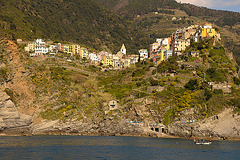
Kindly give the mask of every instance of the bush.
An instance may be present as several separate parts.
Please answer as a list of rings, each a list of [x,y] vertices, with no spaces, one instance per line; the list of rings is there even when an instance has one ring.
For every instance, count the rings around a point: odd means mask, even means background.
[[[14,96],[16,95],[14,91],[8,88],[7,88],[3,91],[7,93],[6,94],[10,96],[10,100],[16,105],[16,100]]]
[[[204,94],[206,101],[208,101],[212,96],[212,94],[210,90],[206,90],[205,89]]]
[[[240,85],[240,79],[236,77],[233,77],[233,80],[234,84],[239,85]]]
[[[210,68],[206,71],[207,77],[207,79],[212,81],[223,82],[227,80],[227,72],[229,71],[222,69],[218,69],[218,70],[215,68]]]
[[[1,68],[0,71],[0,77],[2,81],[6,80],[7,78],[7,68],[5,67],[6,68]]]
[[[200,88],[200,85],[198,80],[196,79],[190,79],[188,83],[186,83],[184,87],[189,90],[196,90]]]
[[[223,90],[221,89],[214,89],[214,94],[218,95],[219,94],[223,95]]]
[[[150,85],[153,86],[157,86],[159,84],[158,81],[159,80],[153,80],[155,79],[151,78],[150,78],[149,82],[150,80]]]

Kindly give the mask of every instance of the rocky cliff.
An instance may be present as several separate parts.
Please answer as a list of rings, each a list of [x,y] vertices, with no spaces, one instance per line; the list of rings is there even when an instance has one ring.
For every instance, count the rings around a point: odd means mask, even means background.
[[[105,113],[108,109],[107,103],[114,97],[102,91],[103,87],[98,88],[95,77],[89,76],[94,72],[87,71],[88,75],[82,73],[84,67],[78,68],[71,66],[71,69],[67,69],[69,63],[64,63],[66,68],[53,67],[53,63],[57,62],[50,59],[42,59],[37,61],[35,57],[33,59],[29,57],[12,41],[6,40],[0,41],[0,51],[1,55],[0,64],[1,73],[0,98],[0,135],[36,135],[40,134],[93,135],[139,136],[149,136],[160,137],[165,135],[152,131],[154,124],[166,122],[166,112],[171,111],[171,106],[159,107],[163,102],[160,97],[145,97],[141,98],[140,95],[132,95],[125,98],[124,103],[115,111]],[[199,114],[198,110],[194,108],[190,108],[179,113],[178,118],[179,123],[174,122],[168,126],[169,135],[184,137],[208,137],[210,136],[219,138],[224,137],[231,139],[240,139],[239,130],[240,116],[233,113],[231,108],[224,110],[220,114],[210,117],[204,120],[200,120],[193,123],[180,123],[185,119],[197,119]],[[128,85],[128,80],[133,74],[124,78],[123,74],[114,82],[118,85],[123,81]],[[81,81],[71,80],[79,77],[70,76],[77,73],[80,75]],[[127,120],[141,122],[141,127],[136,124],[129,123]],[[73,73],[69,71],[77,68]],[[164,95],[170,95],[167,91]],[[60,64],[63,66],[63,59]],[[153,71],[150,68],[149,73]],[[169,112],[169,115],[173,113]]]
[[[90,119],[79,120],[74,120],[65,122],[58,120],[53,121],[51,120],[41,120],[40,123],[33,123],[33,117],[19,112],[15,104],[11,101],[9,96],[4,92],[0,92],[0,135],[29,135],[50,134],[77,135],[101,135],[124,136],[142,136],[163,137],[159,133],[152,131],[147,127],[141,127],[128,123],[124,120],[120,119],[104,119],[98,122],[94,122]],[[216,139],[227,138],[233,140],[240,139],[240,115],[233,113],[230,107],[219,114],[197,122],[189,123],[173,123],[168,126],[169,135],[180,137],[184,137],[188,138],[193,137],[212,137]]]
[[[40,124],[35,125],[31,125],[33,133],[34,134],[53,134],[74,135],[101,135],[120,136],[151,136],[155,137],[159,136],[156,132],[152,131],[148,128],[140,127],[130,124],[123,120],[114,120],[106,119],[99,122],[94,122],[90,119],[86,119],[83,121],[79,121],[63,122],[58,120],[52,121],[43,120]]]
[[[33,123],[33,117],[19,112],[17,108],[14,103],[10,100],[10,96],[9,96],[4,92],[0,92],[0,135],[23,135],[54,134],[64,134],[68,135],[72,134],[79,135],[109,135],[118,136],[122,135],[135,136],[157,136],[157,133],[153,132],[146,128],[143,128],[130,124],[123,120],[114,120],[106,119],[99,122],[94,122],[90,119],[85,119],[81,121],[76,121],[76,120],[65,122],[58,120],[53,121],[49,120],[43,120],[39,123]]]
[[[182,137],[214,137],[217,139],[225,138],[232,139],[240,139],[240,115],[236,114],[234,114],[232,108],[228,108],[218,114],[197,122],[189,123],[174,123],[168,126],[169,132],[169,134]]]
[[[10,95],[9,97],[5,92],[0,92],[0,134],[6,135],[8,134],[15,135],[26,135],[31,134],[30,123],[31,125],[32,118],[31,116],[24,114],[20,113],[14,104],[10,99]]]

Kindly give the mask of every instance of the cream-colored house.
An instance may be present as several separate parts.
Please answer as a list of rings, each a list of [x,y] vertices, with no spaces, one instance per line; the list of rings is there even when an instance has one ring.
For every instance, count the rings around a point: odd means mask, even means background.
[[[175,51],[178,52],[184,51],[186,48],[186,47],[190,46],[190,39],[186,40],[179,39],[175,41]]]
[[[119,102],[115,100],[111,100],[110,102],[109,100],[108,106],[110,111],[114,110],[119,109]]]

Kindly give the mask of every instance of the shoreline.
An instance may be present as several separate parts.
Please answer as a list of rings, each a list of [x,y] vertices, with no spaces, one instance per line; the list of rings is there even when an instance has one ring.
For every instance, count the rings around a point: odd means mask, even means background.
[[[0,137],[22,137],[27,136],[25,137],[38,136],[103,136],[122,137],[139,137],[148,138],[146,137],[153,138],[160,138],[179,139],[187,139],[191,140],[198,139],[204,139],[208,140],[210,138],[208,137],[200,137],[202,136],[196,137],[198,136],[188,137],[178,136],[167,134],[151,134],[153,133],[145,134],[128,134],[119,134],[121,133],[114,134],[108,133],[110,134],[92,133],[70,133],[58,131],[42,132],[31,134],[33,133],[18,133],[4,132],[0,133]],[[216,141],[240,141],[240,138],[228,137],[225,140],[220,138],[221,137],[211,137],[211,140]]]

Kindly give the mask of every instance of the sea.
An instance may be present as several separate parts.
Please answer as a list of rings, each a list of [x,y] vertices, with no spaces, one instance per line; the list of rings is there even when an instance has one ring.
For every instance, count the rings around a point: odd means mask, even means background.
[[[165,159],[188,160],[186,159],[217,160],[223,159],[230,160],[236,160],[240,159],[240,142],[236,141],[212,141],[212,145],[197,145],[191,140],[187,139],[163,138],[127,137],[103,136],[28,136],[24,136],[22,137],[0,137],[0,159],[9,160],[20,160],[24,159],[33,160],[82,160],[86,159],[101,160],[152,160]]]

